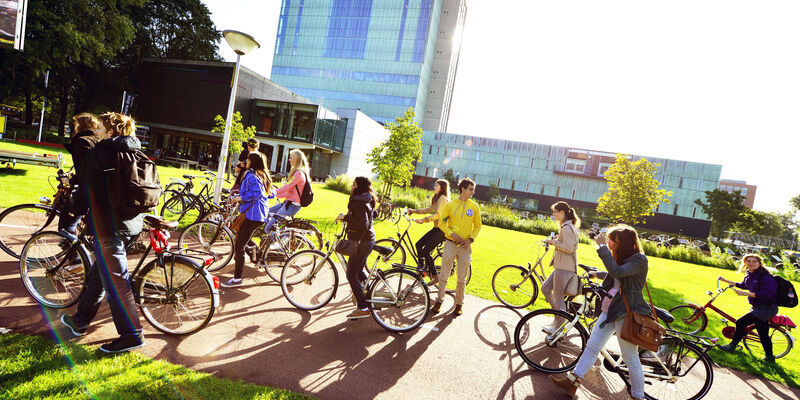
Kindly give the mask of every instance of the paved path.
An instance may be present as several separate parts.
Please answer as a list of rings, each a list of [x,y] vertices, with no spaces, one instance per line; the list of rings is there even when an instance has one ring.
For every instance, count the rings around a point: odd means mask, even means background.
[[[431,318],[417,331],[402,335],[386,332],[370,318],[348,323],[343,317],[354,308],[349,301],[349,288],[343,284],[332,304],[314,312],[297,311],[283,298],[279,286],[257,270],[245,268],[246,286],[224,290],[219,308],[207,328],[190,337],[171,337],[155,331],[144,320],[146,345],[141,352],[154,358],[165,360],[219,376],[308,393],[322,399],[549,399],[566,397],[554,389],[546,375],[532,370],[517,356],[512,339],[514,327],[521,315],[494,302],[469,296],[466,300],[464,315],[454,318],[451,313],[454,299],[448,295],[441,314]],[[11,328],[13,332],[47,334],[59,314],[39,307],[27,294],[20,281],[17,262],[3,253],[0,257],[0,327]],[[723,368],[715,368],[715,381],[708,399],[800,399],[800,390]],[[627,399],[626,392],[620,379],[597,366],[589,374],[579,393],[581,399]],[[76,342],[97,346],[117,336],[107,308],[105,304],[88,334]],[[53,326],[69,337],[56,322]],[[226,271],[220,276],[227,278],[231,272]]]

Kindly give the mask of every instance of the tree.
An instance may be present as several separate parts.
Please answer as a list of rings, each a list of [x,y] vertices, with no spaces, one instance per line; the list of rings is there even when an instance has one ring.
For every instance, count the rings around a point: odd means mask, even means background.
[[[747,210],[740,214],[738,220],[733,228],[738,231],[758,235],[777,237],[784,237],[787,228],[784,224],[782,215],[777,213],[764,212],[756,210]]]
[[[459,177],[455,175],[452,169],[448,169],[442,176],[442,179],[444,179],[448,181],[450,186],[450,190],[453,191],[457,191],[458,184],[459,180]]]
[[[256,130],[255,126],[244,128],[241,122],[241,115],[239,111],[233,113],[230,134],[230,139],[228,149],[228,174],[230,174],[230,170],[231,160],[239,154],[243,150],[242,143],[248,139],[255,136]],[[213,132],[219,133],[224,135],[226,121],[221,115],[217,115],[214,119],[214,127],[210,130]]]
[[[700,199],[695,199],[695,204],[701,207],[704,213],[712,218],[712,230],[717,238],[721,238],[724,232],[740,220],[742,214],[748,212],[748,208],[742,204],[745,198],[739,190],[731,193],[717,188],[711,191],[704,192],[706,200],[704,204]]]
[[[415,169],[414,162],[421,160],[421,141],[422,131],[413,120],[415,116],[413,108],[409,108],[401,118],[396,119],[396,122],[387,124],[390,134],[388,139],[371,150],[367,156],[367,161],[373,165],[372,171],[377,174],[386,186],[384,193],[390,194],[392,185],[405,186],[410,183]]]
[[[602,215],[614,221],[626,223],[631,225],[644,222],[644,217],[653,215],[656,208],[662,202],[669,203],[669,197],[673,194],[665,189],[659,189],[660,184],[654,177],[658,164],[654,165],[644,158],[637,161],[631,161],[628,155],[617,154],[615,162],[604,174],[609,187],[607,191],[598,200],[597,211]]]
[[[496,183],[489,183],[489,187],[487,192],[488,202],[490,203],[494,201],[495,199],[499,198],[500,194],[499,189]]]

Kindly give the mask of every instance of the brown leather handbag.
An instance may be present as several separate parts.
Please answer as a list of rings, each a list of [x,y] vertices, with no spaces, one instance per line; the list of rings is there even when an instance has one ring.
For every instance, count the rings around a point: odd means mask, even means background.
[[[657,316],[647,284],[645,284],[650,302],[652,314],[652,316],[640,314],[632,311],[625,296],[624,291],[619,289],[625,303],[627,312],[620,333],[619,331],[620,338],[630,343],[654,352],[657,352],[662,341],[666,329],[658,323]]]

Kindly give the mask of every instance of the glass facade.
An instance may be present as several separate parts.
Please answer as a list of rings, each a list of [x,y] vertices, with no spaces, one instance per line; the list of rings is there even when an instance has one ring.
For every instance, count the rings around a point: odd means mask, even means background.
[[[312,104],[305,104],[287,103],[263,100],[254,100],[251,121],[251,125],[256,126],[259,134],[270,137],[314,144],[322,146],[341,152],[343,148],[346,132],[346,121],[340,118],[333,113]]]
[[[613,162],[615,154],[574,149],[557,146],[425,131],[422,140],[422,160],[417,163],[416,175],[439,178],[450,168],[456,176],[472,178],[478,185],[496,184],[499,188],[590,203],[595,203],[608,188],[602,174]],[[695,203],[694,199],[703,199],[705,191],[716,189],[718,185],[722,167],[718,165],[668,159],[633,156],[634,161],[644,157],[654,164],[661,164],[657,169],[655,178],[662,183],[662,187],[673,193],[669,204],[663,204],[655,211],[658,213],[705,220],[709,219]],[[533,204],[526,204],[525,209]]]

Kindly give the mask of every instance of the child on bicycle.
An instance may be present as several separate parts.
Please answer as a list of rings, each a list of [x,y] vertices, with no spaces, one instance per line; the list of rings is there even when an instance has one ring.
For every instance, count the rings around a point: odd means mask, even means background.
[[[449,182],[444,179],[438,179],[435,184],[434,194],[431,199],[431,204],[428,208],[420,209],[408,209],[407,214],[431,214],[424,218],[414,219],[414,221],[421,224],[432,221],[434,226],[424,235],[415,244],[417,254],[419,257],[419,265],[425,267],[431,278],[430,286],[433,286],[438,280],[437,274],[431,254],[434,249],[445,240],[445,236],[439,227],[439,216],[446,205],[450,200],[449,191]]]

